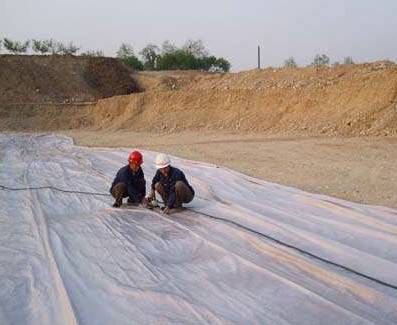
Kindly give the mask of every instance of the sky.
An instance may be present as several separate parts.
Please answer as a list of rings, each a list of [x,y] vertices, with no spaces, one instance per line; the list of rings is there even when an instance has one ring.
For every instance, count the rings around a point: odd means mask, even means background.
[[[47,39],[51,38],[64,42],[72,41],[80,47],[82,51],[93,50],[101,50],[108,56],[114,56],[121,43],[130,43],[137,53],[150,42],[159,45],[168,40],[180,47],[189,39],[201,40],[211,54],[228,59],[232,65],[232,71],[250,70],[257,66],[257,46],[261,46],[261,61],[262,67],[283,65],[284,60],[292,55],[300,66],[310,64],[316,54],[327,54],[332,62],[343,62],[344,57],[351,56],[355,62],[369,62],[384,59],[397,61],[397,0],[335,0],[331,1],[313,0],[288,1],[252,0],[245,1],[237,0],[198,1],[178,0],[148,0],[144,1],[124,0],[103,1],[85,0],[0,0],[0,38],[8,37],[14,40],[39,39]]]

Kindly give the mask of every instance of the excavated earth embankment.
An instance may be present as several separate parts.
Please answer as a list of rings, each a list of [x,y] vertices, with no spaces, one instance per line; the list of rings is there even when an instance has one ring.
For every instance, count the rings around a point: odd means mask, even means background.
[[[397,65],[388,62],[334,67],[330,68],[267,69],[223,74],[184,71],[140,72],[129,71],[115,59],[53,56],[0,56],[0,131],[59,132],[72,136],[79,145],[113,147],[121,146],[165,152],[185,158],[204,161],[231,168],[265,180],[358,202],[397,207],[397,172],[394,166],[397,158]]]
[[[387,62],[357,65],[345,65],[329,68],[320,68],[274,69],[254,70],[240,73],[218,74],[191,72],[145,72],[132,75],[123,70],[115,60],[65,57],[25,57],[33,64],[4,72],[4,68],[13,60],[9,57],[2,58],[0,78],[11,78],[9,84],[1,82],[0,112],[1,128],[5,130],[43,131],[65,129],[125,130],[167,132],[176,132],[190,130],[215,130],[300,135],[383,136],[397,135],[397,65]],[[138,93],[130,93],[139,89],[145,90]],[[48,104],[42,105],[43,97]]]

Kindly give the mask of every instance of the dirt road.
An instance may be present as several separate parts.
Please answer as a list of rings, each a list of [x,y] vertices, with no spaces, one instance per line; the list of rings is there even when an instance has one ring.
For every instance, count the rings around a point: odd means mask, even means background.
[[[239,171],[268,181],[299,188],[311,192],[325,194],[361,203],[387,206],[397,208],[397,138],[285,138],[281,137],[273,138],[259,134],[207,133],[197,133],[189,132],[173,134],[140,133],[128,132],[78,131],[74,130],[61,132],[73,137],[78,145],[87,146],[127,147],[161,151],[189,159],[204,161],[231,168]]]

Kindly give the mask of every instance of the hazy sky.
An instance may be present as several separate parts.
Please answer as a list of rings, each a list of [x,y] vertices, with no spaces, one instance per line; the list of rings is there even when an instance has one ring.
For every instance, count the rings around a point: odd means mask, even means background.
[[[7,37],[16,40],[53,38],[63,42],[72,41],[86,50],[103,50],[106,55],[113,56],[122,42],[131,43],[137,54],[147,43],[154,43],[160,46],[166,39],[180,46],[188,39],[201,39],[211,54],[224,57],[231,62],[233,71],[256,68],[257,45],[262,49],[262,66],[280,66],[288,56],[294,56],[299,65],[308,65],[317,53],[326,54],[331,58],[331,62],[342,61],[345,56],[352,56],[356,62],[364,62],[386,59],[397,61],[397,0],[335,0],[331,1],[313,0],[281,0],[275,1],[261,0],[199,0],[195,1],[183,0],[115,0],[111,1],[89,0],[0,0],[0,38]]]

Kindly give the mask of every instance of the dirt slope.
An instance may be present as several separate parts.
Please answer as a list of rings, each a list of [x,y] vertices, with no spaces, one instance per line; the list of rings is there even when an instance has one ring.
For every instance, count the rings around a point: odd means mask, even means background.
[[[94,101],[101,98],[132,93],[137,91],[137,86],[129,71],[116,60],[111,58],[96,58],[52,55],[48,56],[32,56],[0,55],[0,105],[24,103],[60,103]]]
[[[175,73],[157,75],[157,80],[163,80],[163,83],[148,83],[149,78],[156,81],[155,74],[138,74],[138,81],[146,85],[147,93],[134,96],[128,100],[124,98],[116,98],[99,102],[96,112],[101,117],[93,123],[102,128],[126,129],[132,122],[135,130],[169,130],[173,131],[199,129],[243,131],[264,131],[274,134],[286,133],[291,134],[368,135],[385,135],[396,134],[397,118],[397,66],[384,62],[329,68],[274,69],[256,70],[233,74],[221,74]],[[108,113],[118,108],[118,113],[114,115]],[[163,91],[167,87],[174,90]],[[162,118],[166,113],[167,119]]]
[[[229,167],[266,180],[359,202],[397,207],[397,172],[395,168],[397,131],[397,66],[386,62],[330,68],[268,69],[226,74],[215,74],[186,71],[146,72],[131,75],[120,71],[117,61],[90,60],[86,58],[0,56],[0,131],[64,131],[82,145],[99,146],[122,146],[162,151],[190,159],[206,161]],[[124,84],[144,92],[112,97],[131,92]],[[76,102],[95,101],[100,99],[97,104],[78,106]],[[349,140],[342,136],[358,136]],[[113,92],[119,85],[121,92]]]
[[[169,132],[176,132],[188,130],[221,130],[243,132],[257,132],[273,134],[304,135],[340,135],[344,136],[381,135],[397,135],[397,65],[385,62],[371,64],[344,66],[330,68],[268,69],[226,74],[217,74],[193,72],[144,72],[135,76],[139,86],[145,92],[102,99],[95,105],[79,107],[69,106],[65,107],[53,106],[40,107],[34,106],[13,107],[0,105],[1,128],[15,130],[51,130],[77,128],[108,130],[123,130]],[[93,89],[78,97],[79,100],[90,100],[106,96],[110,93],[93,82],[98,74],[95,69],[84,69],[85,73],[77,78],[76,85],[64,84],[67,74],[73,72],[73,61],[62,67],[63,74],[56,70],[50,79],[44,74],[30,76],[26,83],[30,85],[30,89],[39,88],[39,93],[50,94],[54,98],[61,100],[65,97],[70,98],[72,93],[79,94],[79,89]],[[12,84],[8,89],[13,89],[13,95],[7,100],[26,100],[26,92]],[[5,101],[10,90],[4,91],[0,103]],[[91,85],[91,88],[83,88],[79,83],[83,81]],[[33,62],[39,61],[41,57],[30,57]],[[52,60],[63,60],[57,56]],[[0,78],[5,78],[2,72]],[[6,74],[13,74],[11,70]]]

